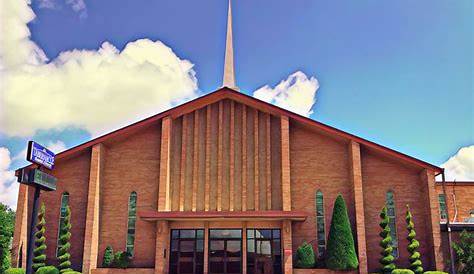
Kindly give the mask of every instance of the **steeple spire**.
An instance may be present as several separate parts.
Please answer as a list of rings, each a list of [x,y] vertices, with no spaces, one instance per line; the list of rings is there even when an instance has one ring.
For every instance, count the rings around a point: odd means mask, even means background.
[[[232,17],[231,0],[228,0],[228,6],[227,29],[226,40],[225,59],[223,81],[222,85],[235,89],[237,89],[235,82],[234,66],[233,47],[232,23]]]

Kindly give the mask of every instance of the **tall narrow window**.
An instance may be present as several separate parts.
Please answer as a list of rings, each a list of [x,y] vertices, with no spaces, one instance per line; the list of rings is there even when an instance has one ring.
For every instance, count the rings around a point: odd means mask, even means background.
[[[440,217],[441,220],[445,220],[447,219],[446,204],[446,198],[444,194],[439,194],[438,199],[439,203]]]
[[[130,195],[129,199],[128,210],[128,219],[127,234],[126,251],[132,256],[133,256],[134,248],[135,232],[136,216],[137,194],[136,192],[132,192]]]
[[[316,193],[316,218],[317,234],[318,258],[323,258],[326,246],[325,229],[324,203],[323,196],[322,192],[319,189]]]
[[[394,197],[393,191],[388,191],[386,195],[386,201],[388,214],[390,231],[390,235],[392,239],[393,251],[392,255],[396,258],[398,258],[398,243],[396,225],[396,217]]]
[[[60,233],[64,226],[64,219],[65,221],[67,207],[69,203],[69,194],[68,192],[64,192],[61,197],[61,203],[59,221],[59,225],[57,241],[57,246],[56,255],[58,255],[60,247],[61,247],[59,239],[60,237]]]

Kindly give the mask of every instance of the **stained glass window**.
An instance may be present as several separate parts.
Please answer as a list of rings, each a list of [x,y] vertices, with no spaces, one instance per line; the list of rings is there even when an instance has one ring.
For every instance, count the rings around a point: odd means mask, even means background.
[[[438,198],[439,202],[440,217],[442,220],[446,220],[447,219],[446,204],[446,198],[444,194],[439,194]]]
[[[135,234],[136,212],[137,198],[137,194],[136,192],[132,192],[129,197],[128,212],[127,236],[126,249],[126,251],[133,257],[134,247]]]
[[[319,190],[316,193],[316,218],[317,234],[318,258],[322,258],[324,254],[326,246],[325,226],[324,205],[323,193]]]

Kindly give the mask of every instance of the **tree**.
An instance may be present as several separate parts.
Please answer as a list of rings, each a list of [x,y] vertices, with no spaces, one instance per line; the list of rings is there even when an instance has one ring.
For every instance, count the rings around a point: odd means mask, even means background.
[[[0,203],[0,274],[10,267],[10,250],[14,229],[15,216],[15,212],[6,205]]]
[[[460,233],[460,237],[458,242],[451,244],[456,254],[456,260],[457,270],[459,274],[467,274],[474,273],[474,232],[468,232],[465,230]]]
[[[112,266],[114,258],[114,254],[113,249],[110,245],[108,245],[105,250],[103,258],[102,267],[103,267],[107,268]]]
[[[59,249],[57,258],[59,263],[58,268],[61,273],[72,271],[70,259],[71,257],[69,250],[71,246],[70,241],[71,235],[71,231],[70,233],[71,227],[70,219],[71,213],[70,208],[68,205],[66,208],[66,214],[63,222],[64,222],[60,232],[59,239],[60,248]]]
[[[382,265],[382,273],[391,273],[396,267],[394,263],[394,258],[392,254],[393,250],[392,243],[392,239],[390,235],[389,219],[387,212],[387,208],[388,207],[384,206],[380,214],[381,221],[379,225],[382,229],[379,235],[381,236],[382,240],[380,241],[380,245],[383,250],[381,253],[382,257],[379,261]]]
[[[35,272],[40,268],[46,265],[46,256],[45,252],[47,247],[45,243],[46,240],[45,235],[45,207],[44,203],[42,203],[39,211],[37,217],[38,221],[36,225],[36,231],[34,235],[35,239],[35,247],[33,251],[34,256],[33,263],[32,267]]]
[[[409,242],[409,246],[408,244],[407,249],[410,254],[409,260],[410,262],[410,269],[416,274],[422,274],[423,270],[422,263],[420,259],[421,255],[420,254],[417,250],[420,246],[419,242],[415,239],[416,235],[416,231],[415,233],[413,218],[409,207],[407,204],[406,220],[408,233],[407,239]]]
[[[358,265],[358,259],[356,254],[352,232],[348,216],[345,202],[341,194],[339,194],[336,199],[334,205],[330,229],[327,246],[326,257],[325,261],[328,268],[334,270],[348,270],[357,269]]]

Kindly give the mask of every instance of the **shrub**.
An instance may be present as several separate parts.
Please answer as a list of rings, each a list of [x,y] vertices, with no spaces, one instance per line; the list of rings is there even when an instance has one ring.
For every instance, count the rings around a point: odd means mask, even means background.
[[[38,221],[36,225],[36,231],[34,235],[35,237],[35,247],[33,251],[34,256],[33,263],[32,267],[35,272],[40,268],[45,266],[46,256],[45,252],[47,247],[45,243],[46,239],[44,235],[45,235],[45,207],[44,203],[42,203],[39,211],[37,217]],[[41,272],[44,273],[49,273],[47,272]]]
[[[111,267],[113,263],[114,258],[114,254],[113,249],[110,245],[106,247],[103,258],[102,267]]]
[[[453,244],[452,246],[456,254],[456,260],[457,270],[459,274],[467,274],[474,273],[474,232],[468,232],[465,230],[460,233],[460,238],[458,242]]]
[[[339,194],[336,199],[334,205],[327,246],[325,263],[327,268],[334,270],[350,270],[357,269],[358,265],[358,261],[355,249],[354,242],[345,202],[341,194]]]
[[[130,255],[128,252],[124,251],[119,251],[115,253],[114,258],[114,266],[117,268],[127,268],[130,262]]]
[[[410,254],[409,260],[410,262],[410,268],[414,273],[418,274],[422,274],[423,270],[422,263],[420,259],[421,255],[420,254],[417,250],[420,246],[419,242],[415,239],[416,235],[416,231],[415,233],[413,218],[408,205],[407,206],[406,219],[408,234],[407,239],[409,242],[407,249]]]
[[[70,233],[71,227],[70,219],[71,213],[70,208],[68,205],[66,208],[66,214],[64,220],[63,226],[61,229],[59,239],[60,248],[59,249],[57,258],[59,263],[58,268],[61,273],[73,271],[71,268],[71,264],[70,260],[71,256],[69,250],[71,246],[70,242],[71,235],[71,231]]]
[[[449,274],[447,272],[439,271],[428,271],[424,272],[424,274]]]
[[[393,249],[392,244],[392,240],[390,234],[389,219],[387,213],[387,208],[388,207],[384,206],[380,214],[381,221],[379,225],[382,229],[379,235],[381,236],[382,240],[380,241],[380,245],[383,249],[381,253],[382,257],[379,261],[382,266],[381,272],[389,274],[397,267],[393,264],[394,258],[392,254]]]
[[[21,268],[9,268],[11,269],[7,269],[4,273],[5,274],[25,274],[25,270]]]
[[[73,271],[67,271],[65,272],[61,273],[63,274],[81,274],[81,272]]]
[[[395,269],[390,273],[395,274],[414,274],[414,272],[412,270],[408,269]]]
[[[56,267],[52,266],[44,266],[40,268],[34,273],[39,274],[59,274],[59,270]]]
[[[305,242],[300,246],[298,247],[297,252],[297,257],[296,266],[299,268],[313,268],[315,265],[315,256],[314,251],[312,245],[309,244]]]

